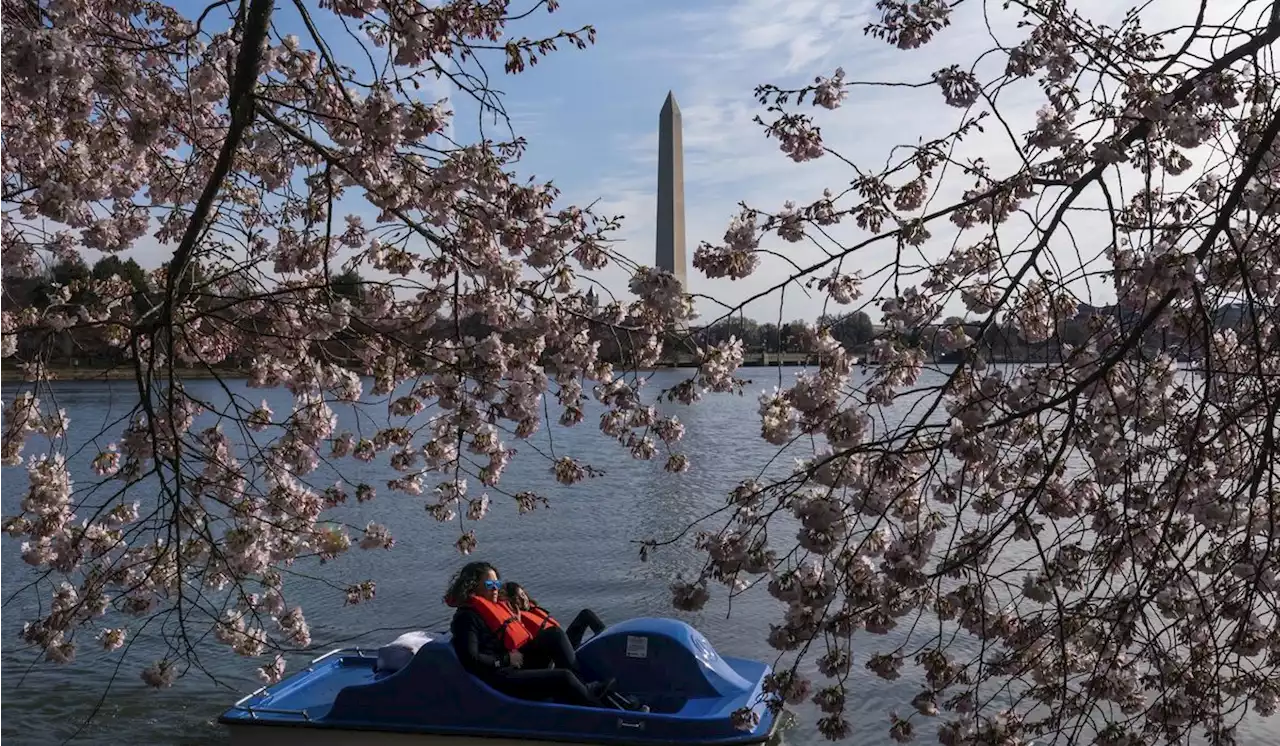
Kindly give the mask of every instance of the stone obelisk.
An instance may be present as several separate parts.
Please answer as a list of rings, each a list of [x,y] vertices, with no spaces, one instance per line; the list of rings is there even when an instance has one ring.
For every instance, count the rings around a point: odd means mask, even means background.
[[[672,272],[680,282],[685,292],[689,291],[688,283],[685,235],[685,214],[683,168],[682,127],[681,113],[673,93],[669,92],[660,113],[659,136],[656,233],[656,267]]]

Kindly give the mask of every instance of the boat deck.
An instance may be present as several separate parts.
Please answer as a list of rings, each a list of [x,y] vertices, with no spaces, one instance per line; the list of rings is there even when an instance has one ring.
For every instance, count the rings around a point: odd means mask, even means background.
[[[371,683],[387,675],[375,673],[376,655],[361,651],[344,650],[322,656],[313,661],[307,668],[274,687],[264,687],[239,701],[232,709],[240,712],[243,718],[258,720],[274,720],[294,722],[300,718],[306,721],[313,721],[325,717],[332,707],[339,691],[351,685]]]

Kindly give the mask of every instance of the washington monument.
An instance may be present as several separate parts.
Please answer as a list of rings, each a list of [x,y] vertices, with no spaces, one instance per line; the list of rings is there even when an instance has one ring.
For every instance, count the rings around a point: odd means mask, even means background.
[[[669,92],[660,113],[659,130],[658,173],[656,227],[656,266],[672,273],[680,282],[684,292],[689,293],[685,237],[685,214],[683,172],[682,127],[681,113],[673,93]]]

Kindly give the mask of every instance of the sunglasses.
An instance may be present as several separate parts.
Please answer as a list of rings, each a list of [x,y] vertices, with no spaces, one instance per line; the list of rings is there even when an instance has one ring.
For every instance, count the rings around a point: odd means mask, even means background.
[[[484,580],[484,588],[491,590],[500,590],[502,586],[501,581],[497,580]]]

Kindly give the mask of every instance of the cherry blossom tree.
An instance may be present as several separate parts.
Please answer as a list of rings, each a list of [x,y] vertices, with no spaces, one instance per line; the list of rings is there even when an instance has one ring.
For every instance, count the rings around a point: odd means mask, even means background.
[[[709,277],[745,278],[763,266],[765,238],[822,245],[825,258],[780,280],[769,293],[806,283],[840,306],[875,304],[884,324],[865,373],[825,328],[809,330],[818,368],[760,397],[761,437],[789,453],[810,450],[792,474],[749,473],[695,540],[708,557],[701,575],[673,585],[675,607],[698,610],[723,583],[731,596],[761,583],[786,609],[766,638],[781,660],[770,687],[776,706],[812,701],[825,737],[847,737],[846,686],[854,664],[919,687],[887,720],[891,738],[958,744],[1069,742],[1140,744],[1185,740],[1196,729],[1225,744],[1248,709],[1266,717],[1280,703],[1275,458],[1280,156],[1274,44],[1280,37],[1280,11],[1271,3],[1184,5],[1098,24],[1057,0],[987,3],[881,0],[869,35],[907,51],[930,44],[961,14],[1017,15],[1016,37],[907,86],[935,88],[961,119],[954,132],[894,149],[886,166],[866,167],[824,145],[820,119],[862,84],[839,69],[800,89],[760,86],[763,131],[791,160],[842,159],[853,186],[770,210],[745,206],[718,246],[700,246],[694,264]],[[514,75],[559,45],[590,43],[591,30],[500,43],[510,24],[554,1],[514,10],[505,2],[276,4],[254,0],[212,5],[192,20],[159,3],[56,3],[5,33],[4,273],[11,277],[89,250],[112,253],[151,238],[173,249],[141,295],[126,280],[74,280],[47,307],[4,309],[4,353],[30,330],[79,331],[128,351],[141,403],[86,473],[71,475],[64,446],[69,419],[39,395],[50,372],[38,356],[25,362],[35,385],[4,412],[3,461],[30,479],[21,514],[6,520],[52,604],[22,635],[53,661],[71,661],[78,644],[128,645],[138,623],[173,612],[250,658],[308,644],[308,623],[284,584],[294,561],[392,545],[389,528],[325,523],[325,511],[350,499],[346,486],[315,484],[322,462],[388,460],[390,489],[421,496],[435,518],[460,521],[459,550],[471,552],[492,492],[529,511],[542,499],[501,489],[512,446],[544,424],[543,397],[555,396],[564,425],[582,421],[587,392],[607,408],[598,427],[639,458],[652,459],[684,429],[641,397],[642,377],[621,375],[597,353],[596,333],[627,335],[634,367],[656,362],[665,330],[688,321],[693,304],[670,275],[635,267],[631,301],[592,306],[578,283],[610,261],[611,219],[557,203],[555,189],[513,175],[524,142],[481,126],[474,144],[462,144],[449,105],[421,94],[440,81],[501,128],[503,107],[482,63],[497,55]],[[292,412],[243,401],[208,428],[192,425],[208,407],[182,387],[184,372],[244,356],[255,386],[288,389]],[[701,346],[701,367],[663,398],[690,405],[709,392],[741,391],[742,345],[732,340]],[[1053,351],[1048,363],[1010,368],[986,360],[984,343],[998,326]],[[959,359],[940,388],[920,391],[923,329]],[[1082,287],[1103,279],[1117,300],[1064,343],[1060,328],[1080,319]],[[334,406],[383,406],[385,425],[366,435],[338,431]],[[321,28],[327,21],[366,41],[367,64],[336,60]],[[1028,131],[1015,130],[1005,101],[1030,86],[1045,102]],[[150,684],[168,686],[192,660],[178,648],[142,671]],[[1001,132],[1007,159],[963,157],[965,143]],[[584,480],[592,467],[565,455],[551,462],[562,483]],[[979,321],[938,328],[959,301]],[[859,258],[885,244],[894,259],[877,271]],[[378,213],[369,226],[356,213],[335,221],[354,200]],[[160,498],[142,507],[127,488],[146,483]],[[353,604],[374,594],[372,580],[347,589]],[[267,681],[284,674],[282,657],[261,666]],[[681,472],[688,462],[669,450],[665,468]],[[375,499],[374,486],[355,486],[356,501]],[[1097,243],[1064,250],[1079,233]],[[646,541],[644,555],[674,539]]]
[[[502,489],[514,443],[537,432],[555,398],[561,425],[580,423],[588,395],[607,407],[601,429],[637,455],[680,471],[688,462],[670,448],[684,430],[641,400],[642,378],[623,375],[597,353],[601,334],[626,336],[634,366],[654,364],[667,328],[691,316],[692,304],[668,273],[633,266],[632,300],[590,304],[578,278],[614,260],[609,237],[617,221],[560,202],[552,184],[522,179],[513,170],[526,145],[512,130],[489,70],[496,63],[515,76],[561,46],[585,47],[595,39],[590,27],[538,39],[511,35],[523,18],[556,10],[556,1],[452,0],[445,2],[217,2],[190,18],[161,2],[75,0],[24,5],[30,14],[6,14],[4,37],[3,273],[15,279],[91,251],[110,254],[157,243],[171,254],[140,290],[121,276],[77,278],[55,289],[50,303],[3,309],[4,354],[13,364],[20,340],[41,331],[114,346],[128,361],[140,404],[104,437],[91,468],[73,474],[65,437],[76,424],[49,399],[47,384],[54,374],[40,348],[21,362],[31,382],[4,411],[3,464],[26,472],[29,489],[4,527],[38,577],[19,591],[43,596],[41,615],[26,622],[21,637],[51,661],[70,662],[84,644],[118,650],[155,619],[180,619],[182,642],[141,671],[149,685],[167,687],[198,661],[193,642],[211,636],[244,656],[268,658],[259,673],[270,682],[285,673],[281,651],[310,645],[309,622],[285,583],[298,560],[336,560],[355,546],[371,551],[393,546],[390,528],[328,520],[332,507],[374,499],[380,488],[421,497],[431,517],[461,523],[457,547],[465,555],[478,544],[471,522],[485,517],[494,495],[524,513],[547,502],[541,495]],[[231,410],[202,400],[183,382],[193,371],[222,372],[230,362],[248,371],[251,387],[285,389],[293,396],[290,412],[231,393]],[[388,465],[386,485],[320,484],[324,468],[347,459]],[[573,484],[592,474],[591,466],[562,453],[550,465],[560,483]],[[370,430],[339,431],[335,407],[363,407]],[[377,586],[372,579],[345,589],[349,604],[371,599]],[[339,60],[332,49],[338,35],[359,46]],[[475,113],[476,124],[457,121],[454,105]]]
[[[884,722],[892,740],[969,744],[1091,743],[1109,746],[1183,742],[1234,743],[1241,718],[1273,715],[1280,700],[1280,482],[1277,470],[1280,274],[1280,114],[1274,46],[1280,38],[1280,7],[1273,3],[1150,3],[1097,23],[1059,0],[1017,0],[1007,3],[880,0],[868,35],[905,51],[941,38],[961,15],[987,26],[997,44],[919,81],[858,81],[839,69],[800,89],[759,86],[763,133],[796,163],[822,158],[848,163],[850,186],[808,203],[743,208],[719,244],[699,247],[693,262],[708,277],[746,278],[781,244],[817,243],[824,255],[750,300],[805,282],[836,304],[876,306],[883,325],[865,370],[821,327],[808,334],[820,365],[760,397],[761,438],[803,456],[792,473],[748,473],[717,516],[693,527],[706,560],[700,575],[672,586],[677,608],[700,609],[722,583],[731,597],[762,583],[785,611],[767,635],[781,662],[770,686],[778,706],[811,702],[821,711],[818,730],[833,741],[850,735],[847,701],[854,666],[916,686]],[[895,148],[885,166],[859,164],[823,144],[822,117],[873,84],[933,88],[957,113],[955,132]],[[998,323],[1016,329],[1023,342],[1052,349],[1043,365],[1001,365],[982,354],[984,338]],[[917,340],[931,326],[941,347],[960,359],[939,388],[916,385],[930,361]],[[1063,324],[1080,321],[1086,289],[1101,280],[1116,302],[1087,314],[1082,339],[1058,341]],[[1009,117],[1015,99],[1031,91],[1043,102],[1028,131]],[[968,325],[936,326],[959,302],[972,316]],[[881,268],[861,258],[884,244],[893,259]],[[642,545],[645,556],[676,539],[659,537]],[[981,158],[964,156],[966,143],[981,137]]]

